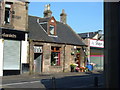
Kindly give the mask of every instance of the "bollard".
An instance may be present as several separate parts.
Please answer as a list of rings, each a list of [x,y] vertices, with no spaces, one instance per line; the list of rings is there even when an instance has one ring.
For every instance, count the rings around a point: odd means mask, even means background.
[[[55,77],[52,77],[52,88],[55,90],[56,88],[56,84]]]
[[[98,77],[94,77],[94,87],[98,87]]]

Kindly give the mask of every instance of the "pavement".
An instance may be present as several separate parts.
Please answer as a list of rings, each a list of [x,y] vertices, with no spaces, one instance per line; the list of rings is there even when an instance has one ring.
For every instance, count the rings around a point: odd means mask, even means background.
[[[11,83],[12,82],[13,83],[22,82],[26,82],[35,81],[41,79],[52,79],[53,77],[57,78],[55,79],[69,76],[79,76],[90,75],[94,74],[92,75],[101,74],[104,72],[93,71],[91,72],[86,72],[88,73],[84,72],[66,72],[62,73],[64,72],[58,73],[47,73],[35,74],[31,74],[31,75],[26,73],[24,74],[18,75],[4,76],[0,77],[2,81],[2,84]]]
[[[13,81],[17,80],[24,81],[26,79],[27,80],[31,80],[35,79],[35,80],[39,78],[40,79],[51,79],[53,77],[57,78],[61,78],[67,76],[80,76],[94,74],[102,74],[102,72],[94,71],[90,72],[86,72],[88,73],[84,72],[68,72],[54,73],[47,73],[35,74],[31,74],[31,75],[26,73],[24,74],[18,75],[4,76],[0,77],[1,78],[3,82],[7,80],[7,81],[11,80],[15,80]]]

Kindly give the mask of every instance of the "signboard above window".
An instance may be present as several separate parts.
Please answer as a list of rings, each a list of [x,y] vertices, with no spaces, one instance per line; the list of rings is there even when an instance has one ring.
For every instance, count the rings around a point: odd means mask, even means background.
[[[104,41],[102,40],[98,40],[90,39],[90,47],[93,47],[104,48]]]
[[[42,53],[42,46],[34,46],[34,53]]]

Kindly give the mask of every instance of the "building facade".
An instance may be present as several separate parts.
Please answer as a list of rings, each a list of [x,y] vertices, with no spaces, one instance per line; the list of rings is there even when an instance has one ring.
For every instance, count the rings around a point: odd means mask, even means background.
[[[46,5],[43,14],[44,12],[44,16],[43,18],[39,17],[31,16],[28,15],[28,4],[27,0],[1,0],[0,3],[0,76],[11,75],[16,75],[26,73],[31,73],[29,74],[38,73],[44,73],[65,72],[69,72],[70,70],[70,64],[75,63],[78,61],[78,65],[79,67],[84,65],[85,63],[85,56],[84,47],[86,47],[85,43],[83,43],[81,38],[77,35],[67,23],[66,21],[67,15],[63,9],[61,15],[60,13],[60,18],[61,18],[60,22],[55,19],[52,15],[52,11],[50,9],[50,5]]]
[[[27,6],[28,4],[27,2],[7,0],[1,0],[0,3],[0,76],[9,75],[14,75],[21,74],[22,72],[22,67],[24,63],[27,63],[27,41],[28,33],[27,35],[28,25],[28,10]],[[21,13],[22,11],[22,15]]]
[[[82,48],[87,46],[83,43],[81,38],[73,31],[71,27],[67,25],[66,21],[66,17],[67,15],[63,9],[62,12],[60,15],[61,20],[57,22],[53,15],[52,17],[52,12],[50,9],[50,5],[46,5],[45,7],[44,16],[43,18],[33,16],[29,16],[28,22],[29,34],[29,53],[30,59],[29,57],[30,69],[30,73],[45,73],[70,72],[70,64],[74,63],[78,60],[79,63],[78,66],[83,66],[84,62],[84,57],[85,55]]]
[[[87,55],[88,61],[89,63],[93,63],[94,64],[94,68],[92,69],[97,70],[103,70],[104,62],[104,38],[103,34],[99,33],[102,31],[100,30],[99,30],[95,32],[80,33],[77,35],[81,36],[81,37],[83,40],[88,46],[86,50],[87,51]]]

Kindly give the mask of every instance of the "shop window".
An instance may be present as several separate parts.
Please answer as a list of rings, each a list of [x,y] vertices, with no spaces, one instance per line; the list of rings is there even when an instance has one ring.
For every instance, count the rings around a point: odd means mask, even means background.
[[[6,3],[5,6],[5,15],[4,22],[5,24],[9,24],[11,20],[11,7],[12,5],[8,3]]]
[[[51,66],[59,66],[60,64],[60,48],[56,47],[51,47]]]

